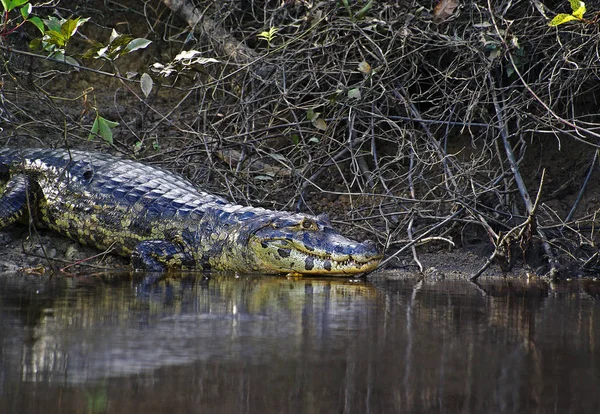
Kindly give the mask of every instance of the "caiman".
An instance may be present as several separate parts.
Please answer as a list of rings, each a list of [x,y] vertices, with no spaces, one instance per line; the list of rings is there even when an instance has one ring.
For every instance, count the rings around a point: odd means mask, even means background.
[[[341,235],[334,229],[325,215],[296,214],[233,204],[221,197],[199,190],[187,179],[157,167],[103,153],[58,149],[0,149],[0,184],[5,188],[0,200],[0,228],[31,218],[34,224],[51,229],[82,243],[131,258],[132,268],[161,271],[171,269],[194,269],[246,272],[333,275],[350,275],[370,271],[377,267],[382,256],[373,242],[356,242]]]

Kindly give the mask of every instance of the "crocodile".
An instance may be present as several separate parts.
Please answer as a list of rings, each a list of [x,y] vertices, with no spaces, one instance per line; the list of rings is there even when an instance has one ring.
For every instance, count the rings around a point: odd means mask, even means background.
[[[332,226],[326,215],[314,215],[284,212],[230,203],[225,199],[198,189],[189,180],[167,170],[105,153],[58,149],[18,149],[6,148],[0,150],[0,188],[4,190],[0,198],[0,229],[19,221],[31,220],[37,226],[48,228],[84,244],[131,258],[131,266],[137,270],[165,271],[172,269],[191,269],[300,275],[353,275],[375,270],[382,256],[372,241],[358,242],[342,236]]]

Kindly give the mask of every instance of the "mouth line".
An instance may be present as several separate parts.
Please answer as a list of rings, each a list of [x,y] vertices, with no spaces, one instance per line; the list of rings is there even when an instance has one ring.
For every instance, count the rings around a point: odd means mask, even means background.
[[[260,242],[274,244],[276,248],[287,249],[292,249],[306,256],[321,260],[330,260],[335,267],[364,267],[378,262],[382,259],[383,255],[379,254],[361,260],[351,254],[343,254],[344,258],[337,259],[333,257],[333,254],[328,252],[315,250],[311,251],[307,249],[302,245],[291,242],[286,239],[264,239]],[[279,242],[284,242],[279,246],[274,242]]]

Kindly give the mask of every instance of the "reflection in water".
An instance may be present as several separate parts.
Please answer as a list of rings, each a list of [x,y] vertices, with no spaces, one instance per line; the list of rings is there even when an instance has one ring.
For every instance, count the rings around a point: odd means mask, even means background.
[[[600,328],[595,318],[600,285],[592,282],[560,284],[499,281],[478,285],[460,281],[433,281],[414,280],[359,282],[345,280],[291,279],[273,277],[212,275],[208,280],[200,276],[156,281],[132,280],[48,279],[0,275],[0,412],[243,412],[557,412],[593,412],[600,408],[597,390],[600,385],[600,370],[595,335]]]

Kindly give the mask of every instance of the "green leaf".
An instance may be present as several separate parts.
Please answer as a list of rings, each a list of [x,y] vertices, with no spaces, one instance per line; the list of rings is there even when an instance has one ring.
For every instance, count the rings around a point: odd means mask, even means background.
[[[32,9],[32,5],[31,4],[27,4],[22,7],[21,6],[20,12],[24,20],[27,20],[30,14]]]
[[[580,8],[581,6],[585,7],[585,5],[583,1],[577,0],[569,0],[570,5],[573,12],[574,12]]]
[[[99,116],[98,117],[99,123],[98,134],[106,141],[110,144],[113,144],[113,134],[111,128],[114,128],[119,123],[115,123]]]
[[[312,108],[307,110],[307,119],[311,121],[311,122],[315,120],[319,117],[320,113],[315,112]]]
[[[47,18],[49,19],[44,19],[44,22],[49,30],[53,30],[59,32],[60,32],[61,26],[61,20],[53,16],[51,16]]]
[[[583,19],[583,15],[584,15],[586,11],[586,7],[584,2],[581,1],[571,0],[571,5],[573,9],[573,11],[572,15],[578,19]],[[579,3],[579,7],[575,8],[573,8],[573,6],[575,2]]]
[[[348,91],[347,95],[349,99],[360,99],[361,97],[361,93],[359,88],[355,88],[348,90]]]
[[[15,8],[20,6],[28,2],[28,0],[1,0],[3,7],[6,12],[9,12]]]
[[[30,22],[35,25],[42,34],[43,35],[45,31],[44,30],[44,25],[42,21],[39,17],[35,16],[27,20]]]
[[[143,49],[145,48],[153,42],[149,40],[144,38],[135,38],[129,42],[125,48],[127,52],[132,52],[139,49]]]
[[[95,136],[97,133],[99,129],[99,116],[96,116],[95,120],[90,131],[90,133],[88,136],[88,140],[92,140]]]
[[[67,40],[71,38],[77,31],[79,27],[89,20],[89,18],[77,18],[73,19],[68,19],[61,24],[60,31]]]
[[[117,122],[111,121],[104,118],[99,115],[97,115],[93,125],[92,126],[91,132],[88,137],[91,141],[96,134],[101,136],[104,140],[110,144],[113,144],[113,134],[111,129],[119,125]]]
[[[51,30],[45,31],[45,35],[43,40],[49,43],[57,46],[64,47],[66,43],[66,40],[63,34],[59,31]]]
[[[550,21],[549,26],[559,26],[557,25],[563,24],[570,21],[577,20],[577,18],[572,15],[568,14],[562,14],[562,13],[557,15]]]

